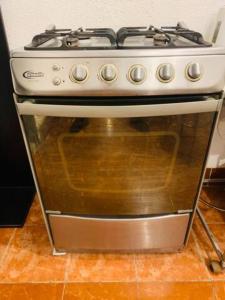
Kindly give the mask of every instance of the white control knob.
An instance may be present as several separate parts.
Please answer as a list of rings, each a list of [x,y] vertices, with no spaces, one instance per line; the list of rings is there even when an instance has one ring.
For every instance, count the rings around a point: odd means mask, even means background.
[[[117,76],[117,70],[115,66],[111,64],[109,64],[102,66],[102,67],[100,71],[100,76],[103,80],[107,82],[111,82],[115,80],[116,80]]]
[[[70,78],[71,78],[71,80],[77,83],[81,83],[85,82],[86,78],[87,80],[88,74],[88,70],[86,66],[84,65],[75,65],[77,66],[73,67]]]
[[[56,87],[57,86],[61,84],[61,78],[57,77],[54,77],[53,79],[53,83]]]
[[[134,65],[130,68],[129,72],[128,77],[131,82],[135,84],[139,84],[143,82],[146,78],[146,69],[141,65]]]
[[[158,67],[157,74],[158,79],[162,82],[166,83],[170,82],[174,78],[175,72],[173,66],[171,64],[167,63],[168,64],[163,64]]]
[[[202,74],[202,72],[201,67],[199,63],[192,63],[188,65],[186,69],[186,74],[188,79],[192,81],[197,81],[201,78]]]

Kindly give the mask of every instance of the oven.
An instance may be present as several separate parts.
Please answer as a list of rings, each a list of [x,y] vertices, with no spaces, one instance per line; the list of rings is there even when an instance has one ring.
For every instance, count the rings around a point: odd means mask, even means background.
[[[20,121],[50,237],[54,249],[59,253],[74,251],[141,251],[172,251],[182,249],[187,241],[204,171],[207,156],[214,128],[222,102],[220,93],[207,95],[112,97],[64,97],[15,96],[15,101]]]
[[[15,102],[41,205],[53,251],[56,255],[76,251],[141,251],[164,252],[181,250],[187,243],[202,183],[209,148],[222,103],[225,74],[225,48],[215,46],[205,41],[201,33],[190,30],[184,23],[179,23],[175,26],[157,27],[122,27],[116,32],[111,28],[59,29],[52,25],[43,32],[34,36],[30,44],[12,52],[10,62],[14,88]]]

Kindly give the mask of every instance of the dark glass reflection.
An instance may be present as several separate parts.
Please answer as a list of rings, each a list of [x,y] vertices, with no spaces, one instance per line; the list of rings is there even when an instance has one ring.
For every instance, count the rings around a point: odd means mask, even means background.
[[[169,213],[192,208],[195,199],[209,140],[214,118],[214,113],[202,113],[200,114],[155,117],[148,118],[100,119],[45,117],[37,117],[24,116],[23,120],[27,134],[45,208],[49,210],[55,210],[72,214],[103,215],[107,216],[120,215],[143,215]]]

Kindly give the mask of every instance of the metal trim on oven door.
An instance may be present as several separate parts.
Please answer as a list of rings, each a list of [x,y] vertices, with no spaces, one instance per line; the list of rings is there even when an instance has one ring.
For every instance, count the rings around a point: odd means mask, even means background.
[[[217,100],[213,98],[208,98],[210,99],[200,101],[184,102],[174,103],[158,104],[136,105],[105,106],[85,105],[66,105],[44,104],[35,104],[31,97],[22,103],[16,102],[17,110],[20,115],[35,115],[44,116],[67,117],[75,117],[98,118],[118,118],[141,117],[161,116],[172,115],[178,115],[185,114],[198,113],[211,112],[219,110],[221,100]]]
[[[186,246],[189,239],[192,226],[197,209],[198,205],[198,203],[201,193],[201,189],[203,185],[204,180],[207,167],[207,163],[209,155],[212,145],[213,138],[215,134],[215,128],[217,128],[218,124],[219,118],[225,97],[225,93],[223,92],[220,99],[218,101],[217,112],[218,112],[214,123],[213,130],[214,132],[212,133],[210,141],[208,147],[203,168],[202,176],[199,184],[199,188],[198,191],[194,205],[192,214],[191,215],[188,227],[187,232],[185,239],[184,245]]]

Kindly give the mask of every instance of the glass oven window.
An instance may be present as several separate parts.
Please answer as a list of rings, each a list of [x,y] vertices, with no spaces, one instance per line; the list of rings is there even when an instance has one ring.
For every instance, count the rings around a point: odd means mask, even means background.
[[[44,205],[46,210],[59,211],[67,214],[97,216],[129,216],[152,215],[173,213],[182,210],[192,209],[196,196],[214,120],[215,113],[202,113],[197,114],[136,118],[70,118],[56,117],[22,116]]]

